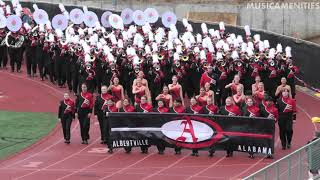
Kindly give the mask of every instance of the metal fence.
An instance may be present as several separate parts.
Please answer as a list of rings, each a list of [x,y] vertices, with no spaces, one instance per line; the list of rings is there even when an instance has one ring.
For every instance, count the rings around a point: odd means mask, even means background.
[[[246,180],[301,180],[316,179],[320,179],[319,175],[315,175],[315,174],[320,168],[320,138],[318,138],[297,150],[286,156],[280,159],[251,175],[243,179]],[[312,176],[311,170],[314,174]]]

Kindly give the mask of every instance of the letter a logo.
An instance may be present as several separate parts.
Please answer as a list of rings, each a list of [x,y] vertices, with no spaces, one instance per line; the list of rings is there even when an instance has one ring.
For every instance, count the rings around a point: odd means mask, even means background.
[[[186,120],[182,121],[181,124],[181,125],[184,124],[184,128],[182,133],[181,136],[176,139],[176,141],[180,141],[185,142],[187,138],[184,136],[182,136],[186,133],[192,134],[191,135],[193,143],[196,143],[198,139],[199,138],[196,138],[193,127],[192,123],[189,117],[187,117]]]

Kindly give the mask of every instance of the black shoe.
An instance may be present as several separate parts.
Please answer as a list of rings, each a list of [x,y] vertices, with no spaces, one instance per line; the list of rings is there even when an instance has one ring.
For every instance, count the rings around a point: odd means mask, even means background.
[[[282,150],[286,150],[286,147],[284,146],[282,146]]]
[[[253,154],[250,154],[249,157],[250,159],[254,159],[254,158]]]
[[[272,155],[268,155],[267,158],[268,159],[273,159],[273,156]]]
[[[111,150],[110,148],[108,151],[109,154],[112,154],[113,152],[112,148]]]
[[[213,157],[214,153],[215,152],[210,152],[209,155],[209,157]]]
[[[70,144],[70,140],[65,140],[66,145],[67,144]]]
[[[85,144],[88,145],[88,141],[86,140],[82,142]]]
[[[105,141],[101,140],[100,144],[105,144]]]
[[[231,153],[227,153],[226,157],[232,157],[233,155],[232,151]]]
[[[124,151],[128,154],[132,153],[131,152],[131,149],[127,149]]]
[[[180,155],[181,153],[181,151],[175,151],[176,156],[177,155]]]
[[[199,155],[197,151],[195,154],[194,152],[194,156],[198,157]]]
[[[85,143],[84,139],[81,144],[85,144]]]
[[[159,155],[163,155],[164,153],[164,151],[159,151],[158,153]]]
[[[291,144],[288,144],[287,147],[287,149],[290,149],[291,148]]]

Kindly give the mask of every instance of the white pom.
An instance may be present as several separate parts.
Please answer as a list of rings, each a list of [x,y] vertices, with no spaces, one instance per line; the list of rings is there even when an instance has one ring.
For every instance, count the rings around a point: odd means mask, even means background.
[[[66,12],[65,11],[65,8],[63,4],[61,3],[59,3],[59,8],[62,13]]]
[[[204,50],[203,49],[200,53],[200,59],[202,60],[206,59],[206,54]]]
[[[201,34],[197,34],[197,43],[201,43],[202,42],[202,38]]]
[[[238,52],[237,51],[233,51],[231,57],[233,58],[231,59],[235,59],[234,60],[239,58]]]
[[[219,25],[219,29],[222,31],[226,30],[225,29],[224,22],[220,22]]]
[[[246,43],[242,43],[241,46],[241,52],[246,52],[247,48],[247,44]]]
[[[215,35],[215,30],[213,29],[209,29],[209,33],[211,36],[212,37],[216,36]]]
[[[264,43],[264,47],[265,49],[269,49],[270,48],[269,41],[268,40],[264,40],[263,43]]]
[[[208,32],[207,25],[204,23],[202,23],[201,26],[202,32],[203,34],[207,34]]]
[[[221,52],[217,52],[216,56],[217,60],[219,60],[223,59],[223,56]]]
[[[87,6],[83,6],[83,11],[84,13],[88,12],[88,10]]]
[[[187,27],[187,31],[189,32],[193,32],[193,29],[191,24],[188,24]]]
[[[245,25],[244,28],[246,35],[246,36],[250,36],[251,34],[250,27],[247,25]]]
[[[275,49],[273,48],[272,47],[269,51],[269,58],[272,59],[275,57]]]
[[[117,46],[119,48],[123,48],[124,47],[123,44],[123,40],[122,39],[118,39]]]
[[[9,5],[8,6],[7,4],[6,9],[7,14],[11,14],[11,9]]]
[[[188,23],[189,24],[187,19],[183,18],[182,21],[182,22],[185,28],[186,26],[187,28]]]
[[[285,49],[286,55],[288,57],[292,57],[291,51],[291,47],[287,46]]]
[[[152,56],[153,64],[159,63],[158,56],[157,54],[153,54]]]
[[[34,10],[38,10],[39,9],[37,5],[38,4],[33,4],[33,8]]]
[[[255,42],[259,42],[260,40],[260,34],[255,34],[254,36],[254,40]]]
[[[174,58],[173,56],[174,60],[179,60],[180,58],[179,59],[179,55],[176,51],[176,53],[174,53]]]
[[[282,45],[281,44],[277,44],[276,49],[276,53],[282,53],[283,52],[282,47]]]

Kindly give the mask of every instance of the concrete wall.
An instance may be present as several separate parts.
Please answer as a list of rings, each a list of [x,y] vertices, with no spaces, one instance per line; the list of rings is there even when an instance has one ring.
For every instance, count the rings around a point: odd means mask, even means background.
[[[89,7],[94,7],[104,9],[109,9],[119,11],[125,8],[130,8],[134,10],[138,9],[143,10],[148,7],[154,7],[161,13],[170,10],[176,13],[179,18],[187,17],[188,12],[221,12],[236,13],[238,14],[237,25],[241,26],[248,25],[253,28],[266,30],[290,36],[294,36],[303,39],[315,36],[320,35],[320,9],[280,9],[258,9],[259,5],[256,5],[256,8],[248,8],[246,3],[233,3],[219,2],[203,4],[160,3],[150,3],[149,1],[139,0],[141,1],[133,0],[122,1],[120,0],[94,0],[90,1],[84,0],[48,0],[44,2],[64,3],[66,5],[86,5]],[[312,2],[319,2],[318,0]]]

